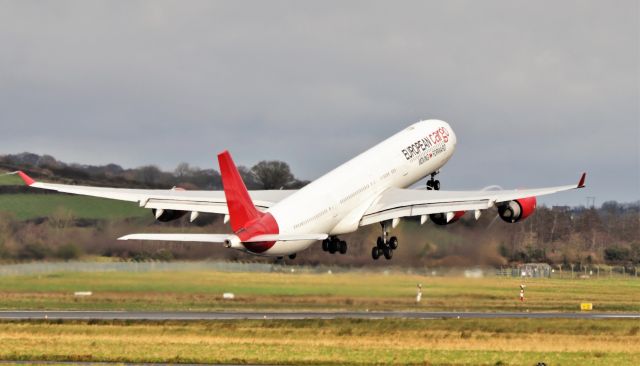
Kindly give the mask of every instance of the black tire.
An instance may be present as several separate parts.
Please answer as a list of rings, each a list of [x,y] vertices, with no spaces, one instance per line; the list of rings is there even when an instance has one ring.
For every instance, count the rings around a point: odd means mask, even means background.
[[[372,249],[372,257],[374,260],[378,260],[380,256],[379,248],[374,246]]]
[[[322,241],[322,250],[326,252],[329,250],[329,241],[330,240],[326,239]]]
[[[389,244],[389,248],[393,250],[397,249],[398,245],[398,241],[397,237],[394,236],[390,238]]]
[[[427,180],[426,185],[426,189],[429,190],[433,190],[433,181],[431,180]]]
[[[331,240],[328,246],[329,252],[329,253],[333,254],[336,253],[337,249],[338,249],[337,246],[338,242],[337,240]]]
[[[379,248],[381,248],[385,247],[385,245],[384,241],[382,237],[378,237],[376,242],[376,246]]]
[[[345,241],[340,241],[339,244],[339,250],[340,254],[346,254],[348,249],[347,244]]]
[[[383,250],[383,254],[386,259],[389,260],[392,258],[393,254],[393,250],[387,247],[386,246]]]
[[[288,257],[290,258],[288,259],[294,260],[296,258],[297,254],[295,253],[294,254],[290,254]]]
[[[439,180],[435,180],[433,184],[433,189],[436,190],[440,190],[440,184]]]

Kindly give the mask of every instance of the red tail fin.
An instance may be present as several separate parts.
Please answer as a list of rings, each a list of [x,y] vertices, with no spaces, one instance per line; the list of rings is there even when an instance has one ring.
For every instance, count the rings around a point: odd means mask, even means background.
[[[229,152],[225,150],[218,155],[218,159],[221,172],[222,182],[229,212],[231,228],[235,232],[245,227],[247,223],[260,217],[260,213],[255,207],[249,195],[246,187],[237,169]]]

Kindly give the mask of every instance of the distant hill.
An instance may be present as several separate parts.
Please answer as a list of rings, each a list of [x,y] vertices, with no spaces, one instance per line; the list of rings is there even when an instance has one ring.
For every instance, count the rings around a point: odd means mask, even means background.
[[[62,162],[49,155],[41,155],[25,152],[26,153],[0,155],[0,171],[10,171],[23,170],[35,178],[52,182],[101,186],[137,188],[169,188],[177,186],[189,189],[218,190],[222,188],[220,173],[213,169],[202,169],[191,166],[187,163],[180,163],[173,172],[162,171],[158,166],[150,165],[126,169],[117,164],[93,165]],[[279,161],[260,161],[251,168],[240,166],[238,168],[248,188],[256,189],[298,188],[308,183],[294,177],[287,163]],[[20,184],[16,177],[5,177],[0,180],[0,185]]]

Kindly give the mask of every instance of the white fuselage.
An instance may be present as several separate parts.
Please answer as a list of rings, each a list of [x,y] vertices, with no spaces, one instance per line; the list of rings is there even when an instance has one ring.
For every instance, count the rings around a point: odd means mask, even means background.
[[[324,175],[273,206],[268,210],[276,220],[281,234],[304,233],[327,233],[334,235],[349,233],[357,230],[364,212],[370,207],[381,193],[390,188],[405,188],[438,170],[450,159],[455,150],[456,140],[454,132],[446,122],[438,120],[427,120],[415,123]],[[280,256],[296,253],[308,247],[315,241],[289,241],[278,242],[261,255]]]

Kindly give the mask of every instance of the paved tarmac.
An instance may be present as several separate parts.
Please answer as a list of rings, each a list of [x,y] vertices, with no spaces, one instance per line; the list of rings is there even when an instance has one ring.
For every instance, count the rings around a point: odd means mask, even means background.
[[[397,318],[414,319],[442,319],[446,318],[463,319],[523,318],[542,319],[562,318],[567,319],[640,319],[640,313],[557,312],[419,312],[319,312],[185,312],[163,311],[142,311],[138,312],[118,311],[0,311],[0,320],[26,320],[30,319],[71,320],[151,320],[155,321],[168,320],[227,320],[256,319],[292,320],[309,319],[335,319],[346,318],[369,319]]]

